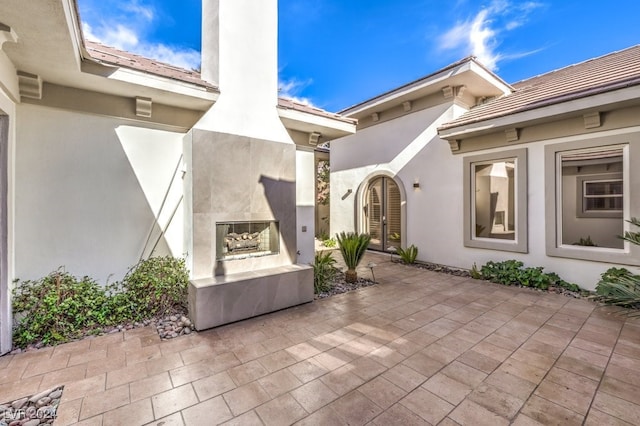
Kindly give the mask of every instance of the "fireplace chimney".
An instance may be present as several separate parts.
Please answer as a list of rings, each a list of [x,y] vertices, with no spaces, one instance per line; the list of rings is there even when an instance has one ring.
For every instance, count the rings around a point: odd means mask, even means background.
[[[280,142],[293,143],[277,114],[278,80],[277,47],[278,29],[278,0],[202,0],[202,79],[219,86],[220,96],[216,104],[203,117],[195,127],[216,132],[253,137]]]
[[[313,270],[307,265],[297,265],[296,147],[279,118],[277,107],[277,0],[203,0],[203,15],[202,78],[219,86],[220,95],[217,101],[184,138],[185,178],[185,251],[189,260],[192,278],[189,288],[189,312],[197,330],[205,329],[308,302],[313,300]]]

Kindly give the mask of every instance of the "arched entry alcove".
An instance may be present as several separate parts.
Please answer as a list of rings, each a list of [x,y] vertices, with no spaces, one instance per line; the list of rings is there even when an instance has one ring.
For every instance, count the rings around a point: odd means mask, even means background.
[[[370,249],[387,251],[396,247],[403,247],[406,239],[406,195],[402,181],[392,174],[385,172],[376,172],[363,181],[358,190],[357,222],[359,231],[371,235]]]

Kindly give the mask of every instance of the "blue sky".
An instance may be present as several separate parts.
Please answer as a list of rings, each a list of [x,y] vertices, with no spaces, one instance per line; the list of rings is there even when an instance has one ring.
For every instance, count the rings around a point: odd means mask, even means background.
[[[510,83],[640,43],[640,0],[626,0],[607,2],[591,0],[536,0],[530,1],[500,0],[279,0],[279,74],[282,96],[292,97],[330,111],[338,111],[433,72],[468,55],[476,55],[480,61]],[[200,0],[78,0],[85,37],[119,48],[187,68],[198,68],[200,61]]]

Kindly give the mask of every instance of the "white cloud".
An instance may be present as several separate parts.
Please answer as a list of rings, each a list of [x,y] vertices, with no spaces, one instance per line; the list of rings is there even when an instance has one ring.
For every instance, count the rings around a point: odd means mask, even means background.
[[[521,54],[505,54],[499,51],[500,37],[506,32],[511,31],[525,24],[530,14],[535,10],[544,6],[540,3],[532,1],[515,4],[505,0],[493,0],[489,6],[483,8],[471,18],[457,23],[439,38],[439,47],[443,50],[454,50],[459,51],[464,55],[472,55],[477,57],[479,61],[490,69],[498,70],[498,63],[506,58],[511,58]]]
[[[117,25],[112,28],[103,28],[101,39],[101,42],[110,46],[123,50],[128,50],[134,48],[139,45],[139,38],[137,34],[134,30],[123,25]]]
[[[150,6],[141,5],[137,0],[132,2],[127,2],[120,5],[122,9],[129,13],[132,13],[148,21],[153,21],[155,14],[154,9]]]
[[[142,45],[140,50],[142,55],[149,58],[153,58],[161,62],[169,63],[169,64],[186,69],[198,69],[200,66],[201,56],[200,52],[192,49],[179,49],[161,44],[149,44],[147,45]]]
[[[155,11],[151,6],[147,6],[138,1],[126,0],[112,7],[113,13],[109,14],[89,13],[83,16],[83,32],[86,39],[98,42],[118,49],[137,54],[152,59],[186,69],[196,69],[200,67],[201,60],[199,51],[189,48],[179,47],[161,43],[156,43],[145,40],[145,35],[157,24]],[[90,1],[85,1],[86,7],[91,7]]]
[[[293,78],[288,80],[280,80],[278,86],[279,97],[293,100],[293,101],[301,104],[315,107],[312,101],[308,98],[299,96],[300,92],[310,85],[312,82],[312,80],[301,81],[297,79]]]

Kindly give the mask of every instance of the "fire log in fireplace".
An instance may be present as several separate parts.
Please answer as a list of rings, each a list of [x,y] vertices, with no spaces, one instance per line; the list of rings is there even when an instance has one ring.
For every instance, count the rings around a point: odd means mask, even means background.
[[[217,249],[216,260],[227,260],[269,255],[279,253],[279,227],[277,221],[262,221],[258,222],[225,222],[216,224],[216,245]]]
[[[251,233],[247,232],[240,234],[233,232],[228,234],[224,239],[225,246],[229,252],[248,250],[257,250],[260,246],[261,239],[260,237],[260,233],[258,232]]]

